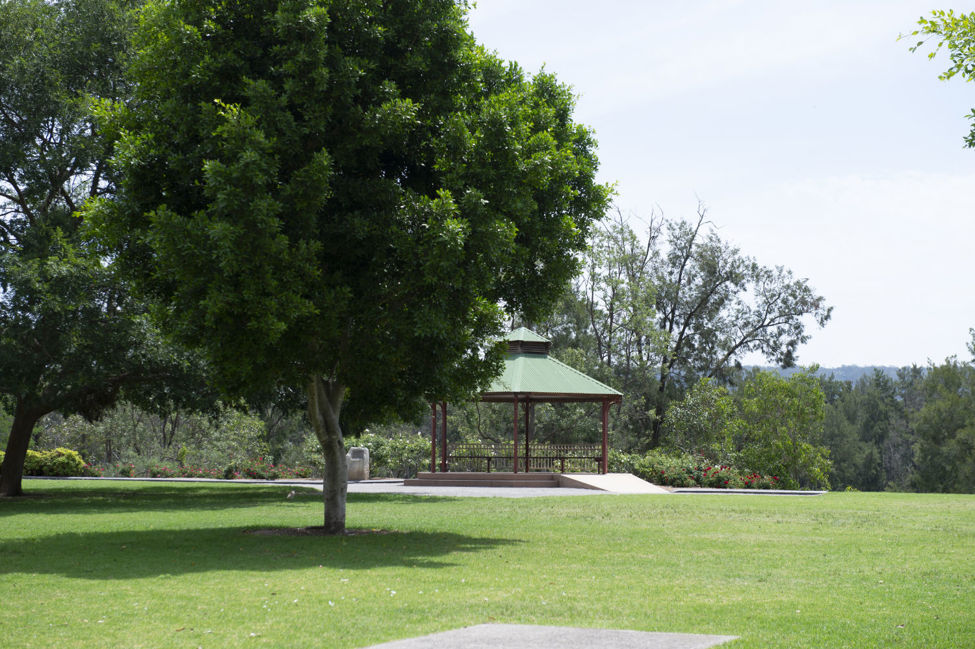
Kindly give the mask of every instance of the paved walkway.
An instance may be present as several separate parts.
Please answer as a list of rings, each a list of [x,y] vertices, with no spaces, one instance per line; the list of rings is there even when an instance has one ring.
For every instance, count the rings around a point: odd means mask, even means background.
[[[379,493],[424,496],[455,497],[496,497],[513,498],[551,496],[590,496],[604,494],[608,492],[591,489],[563,488],[515,488],[493,487],[406,487],[402,479],[379,479],[370,481],[348,482],[348,493],[355,494]],[[96,480],[201,483],[240,484],[255,484],[300,487],[322,491],[323,487],[320,479],[277,480],[273,481],[244,479],[232,480],[197,478],[150,478],[140,477],[132,478],[110,477],[57,477],[25,476],[25,480]]]
[[[365,649],[591,649],[705,649],[736,639],[736,636],[640,632],[639,631],[499,624],[485,624],[418,637],[374,645]]]
[[[485,497],[518,498],[552,496],[583,496],[604,495],[608,492],[585,488],[564,488],[477,487],[423,486],[405,486],[403,480],[369,480],[371,481],[349,482],[348,492],[353,494],[362,493],[380,493],[422,496],[457,497]],[[323,485],[319,482],[316,488],[321,489]]]
[[[573,488],[569,487],[551,488],[465,487],[429,486],[425,487],[405,486],[403,479],[379,479],[364,481],[349,481],[347,493],[356,494],[382,493],[421,496],[460,497],[484,497],[519,498],[553,496],[589,496],[613,494],[694,494],[792,496],[824,495],[827,491],[801,491],[683,488],[670,490],[651,485],[651,490],[641,486],[637,487],[626,481],[599,481],[608,476],[590,476],[589,482],[598,484],[598,488]],[[191,478],[53,477],[43,476],[25,476],[24,480],[96,480],[174,482],[208,482],[226,484],[256,484],[301,487],[322,491],[322,483],[320,479],[279,480],[275,481],[244,479],[230,481],[221,479]]]

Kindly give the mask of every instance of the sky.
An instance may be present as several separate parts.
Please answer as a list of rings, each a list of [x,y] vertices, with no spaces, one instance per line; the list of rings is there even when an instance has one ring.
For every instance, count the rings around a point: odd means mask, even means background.
[[[622,0],[480,0],[470,14],[470,28],[479,42],[533,73],[544,67],[577,92],[576,120],[593,128],[599,144],[600,180],[616,185],[616,205],[638,225],[653,212],[690,219],[702,204],[721,237],[766,266],[784,266],[807,282],[834,307],[832,319],[822,330],[809,322],[812,339],[798,350],[799,365],[923,365],[955,355],[968,361],[969,328],[975,327],[975,150],[963,148],[971,124],[965,117],[975,106],[975,83],[938,80],[949,59],[909,51],[910,40],[897,40],[933,9],[975,10],[975,6],[930,4],[938,0],[908,1]]]

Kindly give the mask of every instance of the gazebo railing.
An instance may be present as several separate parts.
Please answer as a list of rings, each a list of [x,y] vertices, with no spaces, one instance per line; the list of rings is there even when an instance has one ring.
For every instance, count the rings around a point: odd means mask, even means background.
[[[528,464],[526,469],[525,446],[520,444],[518,450],[518,471],[525,471],[567,473],[576,472],[599,473],[602,456],[601,446],[597,444],[528,444]],[[512,461],[514,449],[512,443],[458,443],[449,445],[447,463],[450,471],[467,472],[510,472],[514,470]]]

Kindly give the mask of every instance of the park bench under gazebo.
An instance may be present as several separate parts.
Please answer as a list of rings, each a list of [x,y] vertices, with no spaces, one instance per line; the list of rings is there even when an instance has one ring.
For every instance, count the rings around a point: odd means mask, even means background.
[[[506,479],[512,484],[527,485],[530,474],[560,474],[568,472],[608,473],[608,419],[610,406],[621,401],[622,393],[549,356],[550,341],[525,328],[519,328],[507,335],[508,346],[503,372],[481,396],[481,402],[512,404],[512,443],[465,443],[447,444],[446,402],[432,404],[431,423],[431,457],[430,472],[418,474],[415,484],[441,484],[463,478],[468,480],[480,478],[485,482],[500,484]],[[546,444],[533,446],[532,439],[535,403],[567,403],[571,402],[593,402],[601,404],[602,444]]]

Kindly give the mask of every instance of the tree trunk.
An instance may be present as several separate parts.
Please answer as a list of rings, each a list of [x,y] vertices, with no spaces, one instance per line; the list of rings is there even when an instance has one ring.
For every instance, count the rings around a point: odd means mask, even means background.
[[[41,415],[27,409],[22,404],[18,404],[14,412],[14,416],[2,466],[0,466],[0,498],[19,496],[23,494],[22,485],[23,472],[31,435],[35,425]]]
[[[345,528],[348,469],[339,417],[346,387],[333,380],[326,380],[316,375],[311,378],[307,386],[308,398],[308,414],[313,429],[321,445],[324,455],[323,497],[324,503],[324,531],[328,534],[344,534]]]

